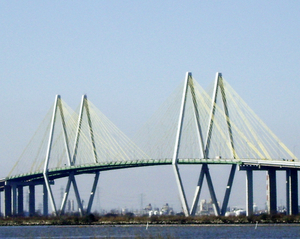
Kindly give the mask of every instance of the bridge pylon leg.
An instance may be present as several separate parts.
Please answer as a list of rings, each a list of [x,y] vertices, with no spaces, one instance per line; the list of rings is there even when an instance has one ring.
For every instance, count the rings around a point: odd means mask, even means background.
[[[267,191],[268,211],[269,214],[276,214],[277,212],[277,202],[276,177],[276,169],[274,168],[269,168],[267,172],[267,180],[268,186]]]
[[[196,189],[195,194],[192,205],[190,214],[193,216],[195,216],[196,213],[199,200],[199,197],[203,183],[205,172],[205,167],[203,163],[202,166]]]
[[[61,205],[60,210],[60,214],[64,214],[65,210],[65,207],[67,200],[70,189],[71,183],[71,179],[69,175],[65,191]]]
[[[179,117],[175,142],[173,158],[172,159],[172,166],[175,174],[176,182],[178,187],[179,195],[181,201],[183,212],[184,213],[187,218],[190,214],[188,206],[184,189],[179,171],[178,164],[178,156],[180,144],[182,130],[183,126],[183,122],[185,110],[185,106],[187,95],[189,78],[191,78],[191,73],[187,71],[186,75],[183,92]]]
[[[75,195],[78,206],[79,212],[82,217],[84,213],[83,205],[80,197],[79,192],[76,181],[74,175],[75,174],[70,174],[71,182],[72,180]]]
[[[247,216],[251,216],[253,213],[253,170],[249,169],[247,169],[246,172],[246,214]]]
[[[232,187],[235,174],[236,170],[236,164],[233,164],[231,167],[231,169],[227,185],[222,206],[221,213],[222,216],[224,216],[227,210],[227,208]]]
[[[88,215],[91,211],[92,206],[94,198],[95,193],[97,186],[100,172],[99,174],[99,171],[95,173],[94,183],[93,184],[89,200],[87,210],[86,212]]]
[[[48,176],[48,167],[50,156],[52,145],[53,136],[54,134],[55,122],[57,111],[58,101],[60,100],[60,96],[58,95],[56,95],[53,111],[53,113],[51,123],[51,127],[49,136],[48,145],[45,161],[43,173],[44,179],[47,189],[48,194],[49,194],[52,207],[53,210],[55,215],[57,216],[57,211],[53,195],[50,185],[49,179]]]
[[[287,204],[287,214],[292,215],[296,215],[299,213],[298,204],[298,174],[297,169],[287,169],[286,172],[286,184]]]

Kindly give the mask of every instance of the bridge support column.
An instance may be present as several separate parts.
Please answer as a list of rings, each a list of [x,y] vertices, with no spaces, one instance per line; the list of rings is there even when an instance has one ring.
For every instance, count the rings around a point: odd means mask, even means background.
[[[268,171],[267,178],[268,186],[267,190],[268,190],[267,194],[268,208],[268,213],[271,214],[276,214],[277,212],[277,200],[276,183],[276,169],[274,168],[269,168]]]
[[[43,214],[44,216],[48,216],[48,193],[47,189],[46,184],[43,184]]]
[[[24,212],[23,200],[24,196],[23,191],[23,186],[19,185],[17,187],[17,194],[18,192],[17,199],[17,215],[22,216],[23,216]]]
[[[11,186],[9,185],[5,185],[4,188],[4,216],[7,217],[11,216],[12,214],[12,210],[11,206],[12,208]]]
[[[287,169],[286,172],[286,183],[287,209],[287,214],[290,215],[295,215],[299,213],[298,204],[298,173],[296,169]]]
[[[34,216],[35,214],[35,185],[29,185],[29,216]]]
[[[12,215],[15,216],[17,215],[17,187],[16,185],[12,185]]]
[[[246,172],[246,215],[249,216],[253,214],[253,170],[249,169],[247,169]]]

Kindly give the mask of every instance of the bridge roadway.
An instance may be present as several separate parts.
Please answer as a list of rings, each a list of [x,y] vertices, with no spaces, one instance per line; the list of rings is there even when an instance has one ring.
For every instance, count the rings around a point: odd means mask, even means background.
[[[276,170],[286,170],[287,184],[287,188],[286,192],[287,196],[287,209],[290,214],[298,214],[298,171],[300,168],[300,162],[291,160],[272,160],[250,159],[227,159],[221,158],[219,159],[178,159],[178,164],[182,165],[195,164],[202,164],[235,165],[239,166],[239,170],[246,171],[247,185],[246,191],[247,197],[247,214],[249,215],[253,213],[253,170],[264,170],[268,172],[268,182],[269,186],[268,190],[269,200],[269,213],[276,213],[277,208],[276,197]],[[53,183],[55,179],[67,177],[72,173],[73,175],[88,174],[92,174],[103,171],[150,166],[167,165],[172,165],[172,159],[144,159],[146,160],[119,161],[72,166],[52,169],[48,169],[48,179]],[[44,177],[42,171],[15,175],[4,178],[0,180],[0,191],[7,191],[6,188],[10,184],[9,190],[10,192],[12,185],[19,186],[41,185],[44,184]],[[5,215],[11,216],[10,209],[5,207],[6,211]],[[4,197],[6,202],[6,197],[11,197],[11,192]],[[11,207],[11,203],[8,203],[8,207]],[[12,214],[17,213],[12,210]]]
[[[89,164],[51,169],[49,169],[48,174],[50,180],[54,180],[60,178],[67,177],[72,171],[76,175],[83,174],[94,173],[98,171],[104,171],[148,166],[168,165],[172,165],[172,159],[144,159],[146,160],[120,161],[100,163]],[[278,170],[285,170],[291,168],[300,170],[300,161],[274,160],[269,160],[247,159],[179,159],[178,164],[186,165],[187,164],[236,164],[240,166],[240,170],[245,170],[249,167],[252,167],[253,170],[266,170],[270,167],[274,167]],[[6,181],[15,181],[19,182],[40,181],[43,177],[43,171],[37,171],[23,174],[15,175],[4,178],[0,180],[0,191],[2,191]]]

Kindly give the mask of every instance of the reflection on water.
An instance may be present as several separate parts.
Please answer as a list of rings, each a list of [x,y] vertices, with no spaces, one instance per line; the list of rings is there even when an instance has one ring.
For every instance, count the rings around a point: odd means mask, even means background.
[[[0,227],[0,239],[5,238],[15,239],[34,238],[114,238],[300,238],[300,226],[294,225],[281,225],[258,225],[256,229],[255,225],[242,225],[214,226],[209,225],[183,226],[155,226],[149,225],[148,228],[146,226],[16,226]]]

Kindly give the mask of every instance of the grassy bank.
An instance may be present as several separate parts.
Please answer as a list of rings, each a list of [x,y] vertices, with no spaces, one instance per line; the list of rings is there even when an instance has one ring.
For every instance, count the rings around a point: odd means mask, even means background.
[[[280,223],[289,223],[300,224],[300,215],[292,216],[278,214],[272,215],[263,214],[258,216],[252,216],[248,217],[244,216],[231,216],[227,217],[221,216],[198,216],[194,217],[174,216],[163,216],[143,217],[130,215],[124,216],[116,215],[96,216],[91,214],[83,217],[73,216],[45,217],[13,217],[0,219],[0,226],[27,225],[143,225],[148,223],[150,225],[179,225],[224,224],[253,224],[257,223],[261,224]]]

